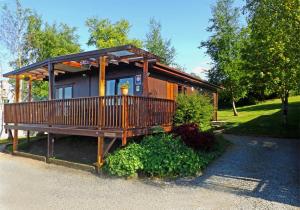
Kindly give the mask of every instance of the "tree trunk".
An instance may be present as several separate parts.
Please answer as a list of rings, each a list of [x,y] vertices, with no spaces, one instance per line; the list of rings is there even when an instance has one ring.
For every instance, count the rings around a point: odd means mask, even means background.
[[[288,100],[289,94],[287,91],[287,94],[286,92],[282,98],[282,107],[283,121],[283,125],[286,126],[287,124],[288,107]]]
[[[234,116],[238,116],[238,113],[236,108],[234,99],[232,99],[232,105]]]

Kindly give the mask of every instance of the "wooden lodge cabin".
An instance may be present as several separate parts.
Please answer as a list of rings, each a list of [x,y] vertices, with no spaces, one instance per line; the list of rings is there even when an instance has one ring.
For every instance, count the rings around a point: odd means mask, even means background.
[[[16,79],[15,92],[15,103],[4,104],[4,118],[5,128],[14,130],[13,147],[13,152],[17,152],[18,140],[18,130],[48,132],[47,159],[53,154],[53,144],[55,134],[91,136],[98,138],[97,166],[102,166],[104,154],[117,138],[122,140],[122,145],[126,145],[126,139],[133,136],[149,134],[154,126],[160,126],[166,130],[170,130],[172,125],[172,118],[175,108],[174,99],[179,92],[189,94],[196,91],[203,91],[211,95],[215,110],[214,118],[217,118],[217,96],[218,87],[200,79],[160,63],[158,57],[146,51],[129,45],[73,54],[51,58],[41,62],[32,64],[7,73],[3,76]],[[45,101],[32,101],[31,92],[32,80],[44,80],[49,82],[49,99]],[[22,79],[28,81],[28,101],[20,103],[20,83]],[[120,95],[120,85],[124,83],[129,83],[129,95]],[[111,143],[104,151],[104,137],[111,138]]]

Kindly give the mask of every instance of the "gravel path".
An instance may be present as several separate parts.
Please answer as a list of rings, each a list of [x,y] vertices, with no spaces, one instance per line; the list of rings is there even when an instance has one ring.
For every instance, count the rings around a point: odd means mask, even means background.
[[[300,168],[299,162],[300,140],[275,139],[267,138],[241,137],[226,135],[233,142],[233,146],[220,158],[211,165],[205,172],[203,176],[192,179],[182,179],[172,182],[130,180],[106,178],[85,172],[45,163],[25,158],[17,157],[6,154],[0,153],[0,209],[99,209],[225,209],[300,209],[300,178],[299,174]]]

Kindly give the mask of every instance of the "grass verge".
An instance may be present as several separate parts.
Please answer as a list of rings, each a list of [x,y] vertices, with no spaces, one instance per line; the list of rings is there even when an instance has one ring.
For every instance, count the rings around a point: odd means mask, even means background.
[[[300,138],[300,96],[294,96],[289,98],[288,122],[286,126],[283,126],[282,120],[281,107],[281,102],[279,99],[269,100],[265,102],[254,105],[241,107],[237,108],[238,110],[239,116],[233,116],[233,113],[231,109],[221,110],[218,112],[219,120],[222,121],[226,121],[225,126],[225,133],[228,133],[242,135],[268,136],[270,137],[293,138]]]

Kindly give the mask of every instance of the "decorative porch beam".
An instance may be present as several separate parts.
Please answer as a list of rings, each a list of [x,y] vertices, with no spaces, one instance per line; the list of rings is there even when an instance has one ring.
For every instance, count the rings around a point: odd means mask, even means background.
[[[28,85],[28,102],[31,102],[32,100],[32,76],[29,76]],[[30,132],[31,131],[27,130],[27,142],[30,142]]]
[[[99,82],[98,86],[99,90],[99,96],[105,96],[105,76],[106,62],[106,58],[105,56],[101,56],[99,59]],[[100,168],[103,164],[104,152],[104,137],[98,137],[97,156],[96,170],[98,173]],[[99,113],[98,118],[100,123],[98,124],[100,125],[99,129],[101,129],[101,125],[105,123],[100,121],[102,120],[105,120],[105,117],[100,115],[102,115],[106,114],[102,111],[105,105],[104,102],[104,100],[100,100],[99,105]]]
[[[101,56],[99,59],[99,96],[105,96],[105,76],[106,62],[106,58],[105,56]]]
[[[48,77],[49,81],[48,88],[49,86],[48,95],[49,100],[53,100],[55,98],[54,91],[54,84],[55,80],[54,76],[55,78],[54,71],[54,66],[50,61],[48,64],[48,74],[49,76]]]
[[[148,96],[148,61],[146,58],[143,63],[143,96]]]
[[[20,99],[20,76],[18,75],[16,75],[15,93],[15,103],[18,103]],[[17,151],[18,145],[18,130],[16,129],[14,129],[13,144],[13,151],[11,152],[15,153]],[[19,124],[15,123],[16,126]]]
[[[33,77],[29,76],[28,85],[28,102],[31,102],[32,100],[32,78]]]
[[[54,86],[55,81],[54,68],[54,64],[50,62],[48,64],[48,84],[49,82],[48,86],[49,90],[48,91],[48,96],[49,100],[51,100],[55,99]],[[53,157],[54,145],[54,140],[52,134],[51,135],[48,131],[47,148],[47,152],[46,159],[47,163],[49,159],[51,157]],[[51,126],[50,124],[49,126]]]

